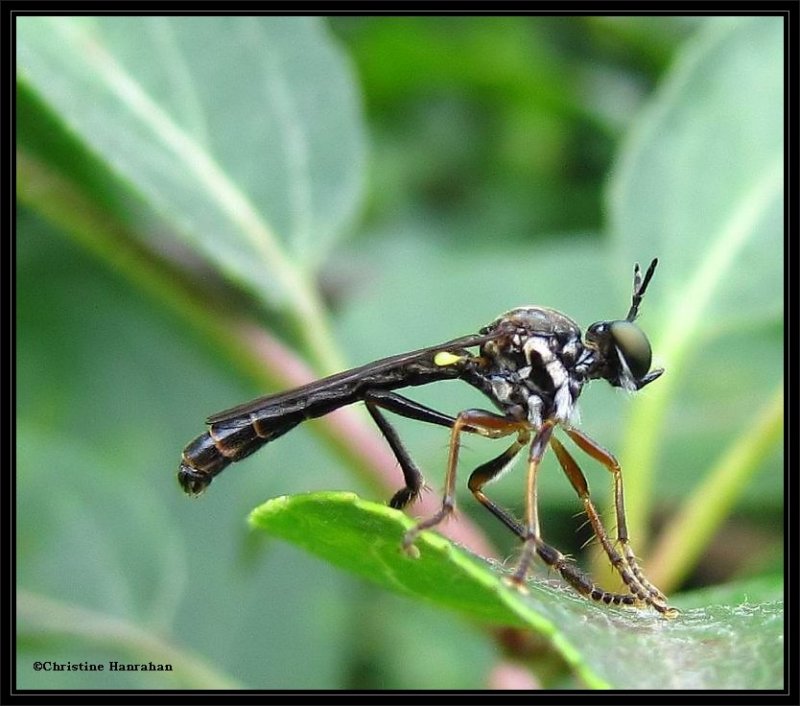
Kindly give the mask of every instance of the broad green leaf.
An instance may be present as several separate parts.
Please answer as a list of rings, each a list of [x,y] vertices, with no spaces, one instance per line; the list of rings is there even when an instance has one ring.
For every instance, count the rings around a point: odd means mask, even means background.
[[[764,404],[782,378],[782,360],[779,322],[782,314],[783,108],[783,19],[776,17],[716,18],[689,44],[630,136],[610,185],[611,229],[624,260],[660,258],[658,280],[643,308],[649,322],[662,320],[652,341],[657,363],[667,369],[665,376],[636,399],[621,456],[623,467],[638,469],[641,475],[628,486],[630,521],[636,536],[643,535],[656,458],[663,444],[665,424],[713,424],[717,415],[726,415],[743,432],[750,426],[753,410]],[[760,358],[760,364],[738,371],[720,364],[720,349],[751,345],[739,332],[755,328],[761,343],[775,342]],[[697,417],[669,420],[670,403],[676,395],[699,396]],[[738,403],[739,375],[745,376],[763,402]],[[700,459],[683,459],[694,467]]]
[[[778,318],[783,267],[782,251],[783,155],[783,19],[776,17],[716,19],[690,43],[627,139],[609,185],[610,227],[625,261],[660,257],[659,281],[674,295],[668,305],[668,342],[680,331],[684,339],[691,339],[699,330],[704,336],[725,324],[738,323],[767,314]],[[747,262],[747,269],[733,277],[727,276],[739,262]],[[647,312],[652,316],[664,307],[648,301]]]
[[[357,92],[347,64],[316,19],[296,17],[22,17],[17,24],[19,80],[53,111],[57,120],[133,188],[153,210],[165,217],[176,231],[215,266],[272,305],[298,301],[307,289],[304,279],[342,233],[355,212],[362,186],[364,147]],[[159,234],[153,234],[154,245],[163,249]]]
[[[416,542],[420,557],[412,559],[400,550],[401,537],[415,522],[408,516],[385,506],[363,501],[348,493],[320,493],[272,499],[252,512],[250,523],[387,589],[435,604],[481,622],[530,628],[545,636],[588,685],[598,688],[643,689],[782,689],[783,669],[783,631],[782,588],[778,582],[758,589],[757,601],[747,597],[736,606],[725,602],[731,596],[717,594],[720,604],[686,610],[671,622],[647,611],[615,609],[590,603],[557,584],[539,579],[529,582],[530,593],[522,594],[502,581],[509,570],[470,554],[434,533],[424,532]]]

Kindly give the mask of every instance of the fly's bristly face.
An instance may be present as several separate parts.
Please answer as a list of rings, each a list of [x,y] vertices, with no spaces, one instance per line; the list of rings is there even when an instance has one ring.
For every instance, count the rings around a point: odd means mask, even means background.
[[[663,369],[650,370],[652,359],[652,351],[648,338],[638,325],[634,324],[642,298],[655,270],[658,260],[654,258],[643,279],[638,263],[634,270],[634,286],[631,308],[626,319],[596,322],[587,329],[585,336],[585,346],[595,352],[595,360],[589,372],[588,378],[605,378],[612,386],[619,387],[632,391],[638,390],[658,378],[663,373]]]
[[[591,377],[600,377],[605,379],[613,386],[631,390],[637,390],[657,378],[664,370],[653,371],[653,375],[649,374],[652,357],[650,343],[643,331],[634,323],[623,320],[598,322],[591,325],[586,332],[585,341],[587,346],[596,350],[599,363],[596,374]]]

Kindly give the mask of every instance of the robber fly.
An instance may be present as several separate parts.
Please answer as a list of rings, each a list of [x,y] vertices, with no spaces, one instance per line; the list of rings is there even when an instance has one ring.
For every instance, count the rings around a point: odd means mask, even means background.
[[[678,612],[668,606],[665,596],[645,578],[630,547],[624,509],[622,473],[615,456],[570,424],[583,384],[602,377],[615,387],[636,391],[655,381],[664,369],[650,369],[652,354],[648,339],[635,322],[643,296],[658,264],[654,258],[643,278],[638,263],[634,268],[632,304],[625,319],[593,323],[584,336],[575,321],[553,309],[533,306],[510,310],[476,333],[431,347],[393,356],[281,393],[270,395],[208,417],[208,430],[186,445],[177,476],[185,493],[197,496],[230,464],[243,459],[308,419],[320,417],[343,406],[362,401],[399,461],[405,484],[389,501],[391,508],[404,508],[416,499],[424,485],[423,477],[384,412],[450,428],[450,442],[443,500],[438,512],[422,520],[403,537],[403,548],[410,549],[420,532],[437,526],[454,511],[456,473],[462,432],[491,438],[512,437],[513,441],[501,454],[474,469],[467,485],[476,499],[523,541],[522,552],[510,582],[522,587],[536,554],[579,593],[594,600],[615,605],[648,605],[670,618]],[[537,504],[537,476],[540,462],[549,444],[579,497],[597,539],[629,591],[617,594],[600,588],[561,552],[545,543],[541,537]],[[450,379],[461,379],[484,393],[502,413],[470,408],[452,417],[399,395],[395,390]],[[553,434],[557,425],[586,454],[602,464],[612,473],[616,519],[616,541],[611,540],[591,499],[585,476],[572,455]],[[517,455],[526,447],[528,456],[525,517],[521,522],[486,495],[483,488],[509,468]]]

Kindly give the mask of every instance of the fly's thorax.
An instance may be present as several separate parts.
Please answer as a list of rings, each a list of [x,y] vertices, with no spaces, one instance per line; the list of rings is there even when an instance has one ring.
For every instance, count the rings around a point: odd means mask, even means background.
[[[516,308],[504,313],[487,326],[480,330],[482,334],[497,330],[499,328],[506,329],[510,332],[534,334],[535,333],[569,337],[576,337],[580,339],[581,331],[576,322],[562,313],[552,308],[544,307],[529,306]]]
[[[513,310],[499,318],[484,330],[505,329],[507,333],[485,343],[481,349],[481,356],[488,362],[482,373],[486,382],[484,387],[500,408],[518,418],[525,418],[535,427],[539,427],[544,420],[551,419],[561,422],[569,422],[585,378],[582,365],[586,352],[582,342],[580,329],[575,322],[555,310],[538,307],[528,307]]]

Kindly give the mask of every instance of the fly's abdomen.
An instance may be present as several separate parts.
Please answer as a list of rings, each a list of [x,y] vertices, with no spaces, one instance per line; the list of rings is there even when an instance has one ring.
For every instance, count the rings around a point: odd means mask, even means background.
[[[185,447],[178,473],[179,481],[186,494],[197,495],[204,491],[216,476],[229,465],[248,456],[265,444],[287,432],[305,420],[321,417],[339,408],[360,401],[369,390],[390,390],[400,387],[421,385],[434,381],[459,377],[463,371],[462,361],[467,359],[458,346],[447,346],[444,351],[437,348],[427,349],[341,373],[287,392],[267,396],[213,415],[207,421],[209,430],[196,438]],[[442,352],[446,353],[444,362],[437,362],[436,357]]]
[[[303,416],[298,414],[285,416],[279,420],[269,420],[247,417],[228,420],[211,424],[208,431],[197,437],[185,447],[178,473],[178,480],[185,493],[192,495],[198,495],[206,489],[216,475],[232,463],[246,458],[267,443],[287,432],[303,420]]]

